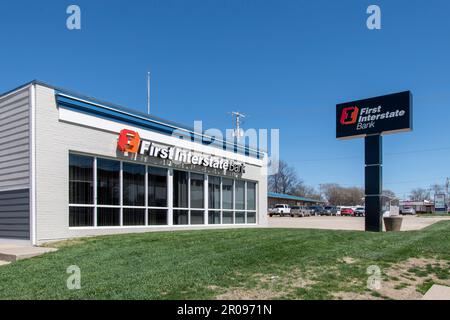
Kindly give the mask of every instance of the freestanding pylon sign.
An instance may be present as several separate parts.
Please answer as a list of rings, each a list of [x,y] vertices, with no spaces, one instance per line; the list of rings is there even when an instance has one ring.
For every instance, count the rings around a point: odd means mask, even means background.
[[[361,137],[365,138],[365,230],[378,232],[382,232],[382,135],[412,130],[412,95],[410,91],[407,91],[398,93],[345,103],[337,104],[336,109],[336,135],[337,139],[348,139]]]

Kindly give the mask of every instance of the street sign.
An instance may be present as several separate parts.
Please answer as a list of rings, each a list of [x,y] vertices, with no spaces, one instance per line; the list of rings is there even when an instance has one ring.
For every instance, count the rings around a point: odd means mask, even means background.
[[[363,137],[367,135],[380,134],[386,134],[412,130],[412,95],[409,90],[404,92],[396,93],[367,99],[337,104],[336,109],[336,137],[339,139],[345,139]]]
[[[435,212],[436,211],[446,211],[446,195],[444,194],[435,194],[434,199]]]

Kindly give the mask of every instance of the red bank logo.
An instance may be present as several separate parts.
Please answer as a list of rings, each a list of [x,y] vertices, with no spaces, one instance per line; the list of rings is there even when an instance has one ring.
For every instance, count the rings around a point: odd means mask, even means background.
[[[347,125],[356,123],[358,117],[359,109],[359,108],[355,106],[353,107],[347,107],[343,109],[341,114],[340,123],[343,125]]]
[[[138,150],[140,143],[140,137],[138,133],[134,131],[126,129],[122,129],[120,133],[118,141],[118,149],[123,152],[136,153],[138,152]]]

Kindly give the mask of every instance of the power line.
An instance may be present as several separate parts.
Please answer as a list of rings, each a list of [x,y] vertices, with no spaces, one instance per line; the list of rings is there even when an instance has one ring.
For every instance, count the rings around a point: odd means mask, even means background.
[[[383,156],[394,156],[406,154],[422,153],[439,151],[443,151],[450,150],[450,147],[445,147],[443,148],[437,148],[423,149],[404,151],[387,153]],[[297,162],[306,162],[325,161],[343,160],[354,159],[361,159],[364,157],[359,155],[355,155],[353,156],[332,157],[322,158],[308,159],[304,159],[296,161]]]

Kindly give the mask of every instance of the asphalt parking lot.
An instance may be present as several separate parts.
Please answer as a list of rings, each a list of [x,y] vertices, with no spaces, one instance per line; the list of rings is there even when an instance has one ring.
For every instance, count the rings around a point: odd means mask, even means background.
[[[275,217],[268,217],[269,227],[274,228],[293,228],[316,229],[345,230],[349,230],[364,231],[364,217],[323,216],[315,216],[298,218],[273,216]],[[442,220],[450,220],[448,217],[431,217],[403,216],[402,231],[419,230]]]

